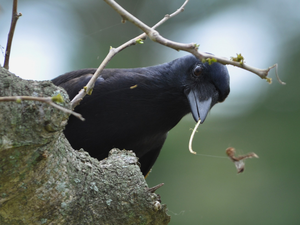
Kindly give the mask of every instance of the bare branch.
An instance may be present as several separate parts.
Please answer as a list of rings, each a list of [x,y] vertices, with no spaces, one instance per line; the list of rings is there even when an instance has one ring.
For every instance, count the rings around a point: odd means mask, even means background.
[[[71,110],[65,108],[54,103],[55,99],[55,97],[41,97],[23,96],[10,96],[8,97],[0,97],[0,102],[5,101],[14,101],[18,103],[21,103],[22,100],[26,100],[37,101],[41,102],[46,103],[66,113],[67,113],[71,114],[75,116],[81,120],[84,121],[85,119],[81,116],[82,115]]]
[[[182,6],[173,13],[171,15],[167,14],[164,18],[151,28],[135,17],[128,12],[113,0],[103,0],[108,4],[116,11],[120,14],[123,22],[127,20],[146,32],[130,40],[116,48],[111,47],[109,53],[100,65],[86,86],[72,99],[71,104],[73,110],[80,102],[84,98],[86,94],[91,94],[95,83],[101,72],[105,67],[110,60],[118,53],[128,47],[134,45],[138,43],[142,43],[142,40],[145,40],[147,36],[153,41],[157,42],[161,44],[174,49],[178,51],[183,50],[189,52],[197,57],[202,61],[205,61],[214,58],[218,62],[224,64],[236,66],[249,71],[256,74],[263,79],[266,79],[269,83],[272,79],[267,77],[269,72],[272,68],[276,67],[276,64],[266,69],[260,69],[249,66],[243,63],[234,61],[223,57],[216,56],[206,53],[198,51],[198,45],[195,43],[188,43],[188,44],[176,42],[167,39],[161,36],[155,29],[169,19],[175,16],[184,10],[184,8],[188,2],[188,0],[185,1]],[[276,69],[276,76],[280,83],[285,84],[284,82],[280,81]]]
[[[86,94],[91,93],[95,83],[101,72],[105,67],[110,60],[118,53],[128,47],[136,44],[141,42],[141,40],[145,40],[148,34],[144,33],[130,40],[116,48],[111,47],[109,52],[96,71],[86,86],[82,89],[81,88],[80,92],[72,99],[71,104],[73,110],[80,102],[85,96]],[[170,15],[168,14],[161,20],[151,28],[149,29],[154,29],[161,25],[169,19],[175,16],[184,10],[185,5],[187,4],[189,0],[186,0],[180,8]],[[126,15],[132,15],[130,14],[129,14],[125,9]],[[121,15],[122,19],[128,18],[126,17]],[[137,18],[135,19],[139,21]]]
[[[268,74],[271,69],[275,67],[275,65],[270,67],[266,69],[260,69],[249,66],[243,63],[233,61],[229,59],[221,57],[216,56],[198,51],[198,45],[194,43],[185,44],[172,41],[165,38],[160,35],[155,29],[148,26],[138,19],[129,13],[123,8],[113,0],[103,0],[107,3],[117,12],[121,15],[123,19],[127,20],[135,25],[145,32],[150,39],[161,44],[174,49],[178,51],[181,50],[189,52],[197,57],[201,60],[205,60],[209,59],[214,58],[220,63],[224,64],[231,65],[244,69],[256,74],[261,78],[270,81],[270,78],[267,78]],[[280,80],[277,75],[278,80],[283,84]]]
[[[17,21],[22,14],[21,13],[17,13],[17,8],[18,0],[14,0],[13,2],[12,17],[10,30],[8,36],[7,45],[5,53],[4,68],[8,70],[9,68],[9,62],[11,47],[14,33]]]

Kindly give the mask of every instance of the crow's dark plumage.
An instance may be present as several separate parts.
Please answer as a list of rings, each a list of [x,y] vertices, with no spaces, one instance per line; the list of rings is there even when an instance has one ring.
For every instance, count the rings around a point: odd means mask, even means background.
[[[201,62],[191,54],[168,63],[150,67],[129,69],[105,69],[101,74],[96,83],[91,96],[86,96],[75,111],[81,114],[86,119],[84,123],[71,115],[64,133],[74,149],[82,148],[100,160],[108,156],[108,152],[115,147],[122,149],[133,150],[139,158],[143,175],[147,174],[155,162],[166,138],[168,132],[180,121],[182,117],[191,112],[196,121],[204,122],[208,112],[216,103],[224,101],[229,93],[229,76],[226,66],[216,63],[209,65]],[[96,69],[84,69],[64,74],[52,80],[55,85],[63,87],[68,93],[71,99],[85,86]]]

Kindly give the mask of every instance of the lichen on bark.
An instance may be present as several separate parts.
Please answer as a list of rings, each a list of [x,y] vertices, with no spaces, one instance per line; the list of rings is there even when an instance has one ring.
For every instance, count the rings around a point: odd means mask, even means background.
[[[62,132],[69,116],[65,113],[44,103],[29,101],[22,101],[21,103],[11,102],[0,102],[0,224],[119,224],[167,224],[171,219],[166,213],[167,209],[165,205],[160,204],[159,196],[148,191],[148,187],[139,168],[138,160],[133,152],[124,150],[112,149],[107,159],[100,161],[89,156],[87,152],[73,150],[64,136]],[[15,76],[4,69],[0,67],[0,96],[32,96],[47,97],[56,95],[60,93],[65,99],[63,106],[69,108],[67,93],[62,89],[55,86],[49,81],[27,81]]]

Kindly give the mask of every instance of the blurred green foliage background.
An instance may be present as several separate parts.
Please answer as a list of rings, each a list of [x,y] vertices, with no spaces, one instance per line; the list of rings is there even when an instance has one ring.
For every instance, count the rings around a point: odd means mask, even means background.
[[[269,72],[274,81],[272,85],[248,72],[228,66],[231,76],[231,93],[226,101],[214,107],[204,124],[200,126],[193,142],[194,150],[203,155],[191,155],[188,150],[189,137],[195,124],[190,114],[186,116],[170,133],[159,157],[147,181],[150,187],[160,183],[166,184],[156,192],[161,195],[162,203],[167,203],[172,225],[183,224],[252,224],[276,225],[287,224],[300,224],[300,177],[299,173],[300,141],[300,89],[299,85],[300,43],[300,0],[203,0],[189,2],[183,13],[170,20],[157,30],[164,36],[178,42],[195,42],[200,44],[199,50],[209,52],[226,57],[235,56],[236,53],[242,53],[247,64],[257,67],[266,68],[275,63],[279,63],[279,76],[288,84],[283,86],[276,81],[274,71]],[[67,1],[55,0],[26,0],[19,2],[19,10],[23,15],[18,22],[13,43],[11,59],[11,71],[24,78],[41,80],[53,78],[65,72],[88,67],[97,67],[108,52],[110,46],[118,46],[141,32],[129,22],[122,24],[120,16],[101,0],[71,0]],[[109,63],[108,67],[140,67],[163,63],[188,53],[174,51],[147,40],[144,44],[128,48],[119,54]],[[167,13],[171,13],[182,4],[183,0],[123,0],[118,2],[136,16],[149,25],[153,25]],[[235,147],[240,155],[254,151],[260,158],[247,160],[245,173],[237,175],[234,165],[229,159],[225,158],[225,149],[230,146]],[[12,1],[0,1],[0,44],[3,52],[10,24]],[[3,63],[3,55],[0,59]]]

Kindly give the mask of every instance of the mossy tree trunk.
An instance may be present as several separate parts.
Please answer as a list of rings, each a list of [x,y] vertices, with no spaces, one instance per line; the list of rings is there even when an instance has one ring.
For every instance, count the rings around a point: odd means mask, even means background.
[[[109,157],[101,161],[91,158],[87,152],[73,150],[64,136],[62,132],[69,116],[63,112],[50,106],[45,103],[29,101],[22,101],[21,103],[11,102],[0,102],[0,224],[75,224],[168,224],[170,218],[166,213],[166,206],[160,204],[159,196],[149,190],[147,185],[138,165],[138,161],[133,152],[115,149],[111,151]],[[55,86],[50,81],[31,81],[23,80],[0,67],[0,96],[33,96],[46,97],[53,96],[59,93],[67,100],[67,95],[64,90]],[[68,101],[62,105],[68,108]]]

